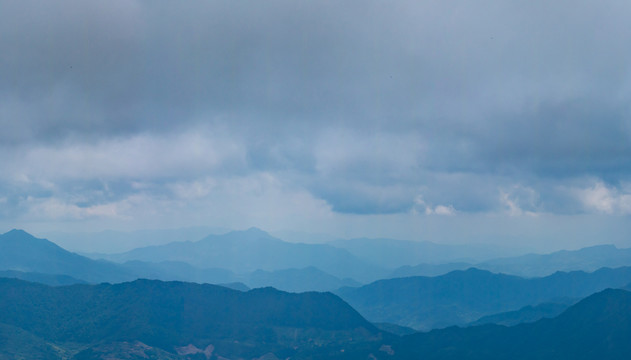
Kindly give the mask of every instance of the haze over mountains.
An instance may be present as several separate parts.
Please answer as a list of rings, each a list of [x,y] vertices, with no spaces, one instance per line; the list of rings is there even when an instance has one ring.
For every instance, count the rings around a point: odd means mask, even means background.
[[[128,251],[139,247],[164,244],[175,241],[195,241],[211,234],[222,234],[230,231],[229,229],[204,226],[199,226],[195,227],[190,227],[171,229],[147,229],[131,231],[121,231],[107,230],[95,232],[77,232],[55,231],[45,232],[40,235],[71,251],[81,253],[112,253]]]
[[[529,277],[544,276],[551,274],[557,271],[573,271],[578,270],[593,271],[603,267],[611,267],[628,266],[631,262],[631,248],[620,249],[612,245],[598,245],[575,250],[563,250],[547,254],[528,254],[517,256],[492,259],[476,263],[468,262],[449,262],[440,264],[432,263],[423,263],[413,266],[406,265],[398,268],[391,273],[390,277],[423,276],[432,276],[441,275],[454,270],[464,270],[471,267],[487,270],[493,272],[510,274]]]
[[[171,261],[186,262],[199,268],[207,268],[210,262],[217,268],[229,269],[237,274],[258,270],[272,271],[292,268],[296,269],[312,266],[341,278],[352,278],[366,283],[383,277],[430,276],[442,275],[454,270],[465,270],[471,267],[521,276],[545,276],[558,271],[571,271],[576,270],[593,271],[603,267],[615,267],[631,265],[631,249],[619,249],[612,245],[599,245],[571,251],[563,250],[548,254],[518,254],[518,250],[485,245],[450,245],[380,238],[374,239],[362,238],[332,241],[325,244],[315,244],[289,243],[274,237],[259,229],[253,228],[245,231],[234,231],[219,235],[211,235],[198,241],[176,241],[164,245],[141,248],[118,254],[86,254],[94,258],[100,258],[121,262],[132,260],[155,262]],[[198,254],[208,254],[208,258],[203,258]],[[263,260],[256,256],[264,253]],[[340,249],[346,251],[335,251],[331,247]]]
[[[460,256],[457,251],[447,256],[445,247],[383,239],[366,240],[366,249],[358,248],[359,240],[336,241],[336,245],[287,243],[258,229],[208,236],[196,241],[182,241],[109,255],[111,260],[91,259],[67,251],[48,241],[16,229],[0,235],[0,307],[7,311],[0,317],[1,353],[15,357],[37,354],[43,359],[98,359],[133,354],[139,358],[168,359],[217,359],[221,357],[366,358],[411,359],[421,357],[441,359],[483,359],[494,345],[500,347],[498,354],[513,354],[514,349],[505,348],[491,340],[477,341],[480,336],[504,337],[501,325],[510,325],[509,333],[522,333],[525,338],[515,348],[542,341],[535,332],[558,331],[559,322],[576,322],[581,315],[597,329],[604,322],[624,333],[627,309],[619,303],[626,293],[606,291],[598,295],[610,300],[592,301],[589,307],[580,300],[607,288],[629,288],[631,284],[631,267],[601,268],[595,271],[556,272],[544,277],[528,278],[476,269],[448,271],[454,267],[470,264],[448,262]],[[559,267],[585,265],[586,271],[600,264],[625,265],[628,250],[600,246],[575,251],[516,257],[526,273],[539,264],[550,264],[546,271],[551,271],[558,258],[568,259],[557,263]],[[449,273],[440,276],[389,278],[393,272],[425,266],[392,268],[396,263],[396,257],[387,257],[376,263],[370,261],[390,243],[396,248],[393,254],[410,252],[400,263],[408,262],[436,251],[445,263],[438,262],[425,269],[440,269]],[[564,347],[542,346],[541,358],[548,358]],[[599,314],[622,310],[622,320],[592,315],[588,311]],[[481,264],[512,264],[505,258],[485,260]],[[604,334],[581,330],[597,342]],[[365,286],[352,277],[341,278],[335,275],[355,275],[365,281]],[[308,291],[301,294],[285,293],[265,286],[297,292]],[[615,345],[612,357],[626,347]],[[411,335],[412,329],[432,332]],[[175,282],[141,280],[137,278],[181,281]],[[223,286],[193,284],[189,282],[223,284]],[[334,291],[336,295],[310,291]],[[468,326],[457,330],[453,325]],[[119,283],[94,285],[101,282]]]
[[[356,239],[336,240],[328,244],[347,250],[356,256],[387,269],[392,269],[407,265],[416,265],[420,263],[441,264],[459,262],[475,263],[495,258],[518,254],[519,250],[480,244],[468,244],[454,245],[438,244],[427,241],[411,241],[380,238],[354,238]]]
[[[138,278],[190,281],[204,283],[217,283],[246,282],[250,287],[271,286],[291,291],[330,290],[340,287],[360,284],[353,280],[338,278],[313,267],[305,267],[298,269],[286,268],[276,271],[257,270],[250,273],[237,274],[225,268],[199,268],[182,261],[170,261],[159,259],[155,262],[133,260],[120,264],[102,260],[94,260],[67,251],[44,239],[38,239],[21,230],[13,230],[0,236],[0,269],[11,270],[14,277],[32,280],[36,278],[34,274],[26,275],[26,273],[48,274],[66,276],[63,283],[74,282],[113,282],[129,281]],[[265,236],[260,239],[260,245],[267,245],[268,235],[258,230],[246,232],[234,232],[229,236],[246,235],[245,243],[227,244],[221,245],[230,246],[237,252],[232,258],[224,257],[234,264],[243,264],[248,257],[253,258],[257,255],[247,246],[259,240],[253,233]],[[351,255],[334,248],[324,247],[328,251],[340,254],[341,261],[351,259],[342,265],[347,267],[359,264],[356,272],[369,267],[362,262],[353,259]],[[291,254],[285,254],[286,258],[296,264],[297,258]],[[239,256],[240,247],[250,252],[243,257]],[[207,255],[210,259],[221,257],[221,252]],[[42,282],[53,284],[55,279],[44,279],[40,276]],[[322,263],[335,264],[331,260],[323,259]],[[303,249],[299,246],[298,255],[305,254]],[[196,255],[203,259],[204,253],[197,252]],[[273,239],[273,241],[283,244],[280,240]]]
[[[562,251],[544,255],[533,254],[487,260],[475,264],[451,261],[462,257],[471,249],[470,245],[460,248],[456,245],[438,245],[430,243],[383,239],[361,239],[339,240],[331,244],[312,244],[288,243],[255,228],[244,231],[234,231],[219,235],[210,235],[196,241],[178,241],[163,245],[140,248],[117,254],[91,254],[93,260],[67,251],[46,240],[36,238],[22,231],[14,230],[0,236],[0,243],[5,249],[0,256],[1,269],[31,273],[69,276],[64,281],[109,282],[117,282],[143,278],[188,281],[203,283],[223,283],[242,282],[250,287],[273,286],[286,291],[332,290],[346,286],[357,286],[381,279],[421,275],[436,276],[473,267],[499,273],[533,276],[548,275],[556,271],[580,270],[593,271],[599,268],[631,265],[631,249],[618,249],[612,246],[598,246],[572,251]],[[424,260],[435,257],[436,261],[432,264],[423,263],[415,266],[395,266],[418,260]],[[474,253],[483,251],[485,246],[476,246]],[[379,253],[384,253],[383,259],[379,260]],[[358,246],[363,241],[366,247]]]
[[[620,249],[612,245],[599,245],[572,251],[563,250],[547,254],[530,254],[514,257],[502,258],[489,260],[475,265],[477,267],[494,272],[500,272],[524,276],[544,276],[552,273],[556,271],[572,271],[576,270],[593,271],[603,267],[613,267],[628,266],[631,262],[631,248]]]
[[[104,259],[120,262],[135,260],[151,262],[170,261],[186,262],[199,268],[224,268],[239,274],[259,270],[270,271],[288,269],[298,269],[313,266],[340,278],[352,278],[359,281],[371,281],[379,278],[384,275],[384,270],[370,263],[357,258],[345,250],[322,244],[312,244],[290,243],[278,239],[259,229],[252,228],[245,231],[235,231],[220,235],[211,235],[203,239],[192,242],[173,242],[165,245],[140,248],[122,254],[101,255]]]

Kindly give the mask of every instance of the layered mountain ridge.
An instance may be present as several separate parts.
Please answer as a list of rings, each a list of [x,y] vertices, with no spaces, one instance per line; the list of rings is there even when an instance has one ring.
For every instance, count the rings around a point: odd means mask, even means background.
[[[631,266],[614,269],[604,268],[591,273],[579,271],[571,272],[558,272],[550,276],[539,278],[523,278],[513,275],[497,274],[473,268],[463,271],[454,271],[442,276],[432,277],[412,277],[381,280],[358,288],[342,288],[336,292],[372,322],[385,322],[425,330],[456,325],[463,326],[484,316],[509,311],[517,310],[525,306],[540,304],[546,302],[566,302],[584,297],[610,287],[619,288],[631,283]]]

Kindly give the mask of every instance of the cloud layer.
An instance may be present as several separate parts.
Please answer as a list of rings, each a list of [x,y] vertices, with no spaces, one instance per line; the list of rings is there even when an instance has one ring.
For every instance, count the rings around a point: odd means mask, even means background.
[[[62,1],[56,2],[0,1],[0,202],[2,223],[72,221],[111,226],[153,217],[157,223],[218,225],[296,227],[322,222],[341,223],[350,216],[457,217],[481,214],[501,214],[514,217],[603,215],[624,217],[631,212],[631,89],[630,6],[622,2],[558,1],[503,2],[499,1],[404,1],[389,3],[374,1],[269,1],[252,4],[197,0],[181,4],[158,1]]]

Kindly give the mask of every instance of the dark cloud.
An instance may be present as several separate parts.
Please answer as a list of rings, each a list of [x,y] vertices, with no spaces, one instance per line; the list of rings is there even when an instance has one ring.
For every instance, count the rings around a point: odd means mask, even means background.
[[[116,203],[134,195],[168,198],[172,186],[200,186],[208,177],[220,182],[239,177],[246,188],[262,174],[278,180],[283,192],[305,191],[316,200],[323,200],[335,213],[388,214],[451,208],[458,212],[506,212],[516,215],[545,212],[571,214],[608,209],[607,202],[624,214],[631,175],[631,62],[629,6],[621,2],[557,1],[501,2],[437,1],[384,3],[379,1],[272,1],[253,3],[193,1],[182,4],[163,1],[62,1],[56,2],[0,1],[0,157],[5,203],[27,204],[14,199],[53,198],[82,207]]]

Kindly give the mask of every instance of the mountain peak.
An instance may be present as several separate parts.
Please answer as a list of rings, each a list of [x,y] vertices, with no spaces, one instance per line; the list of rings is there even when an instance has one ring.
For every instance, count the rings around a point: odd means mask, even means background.
[[[246,230],[235,231],[225,234],[228,238],[236,238],[254,240],[259,240],[263,239],[268,240],[273,240],[282,241],[276,238],[267,232],[259,228],[255,227],[252,227]]]
[[[27,236],[32,237],[32,235],[21,229],[13,229],[2,235],[11,236]]]
[[[0,234],[0,238],[11,241],[22,241],[27,240],[25,241],[36,239],[34,236],[27,232],[23,230],[19,229],[13,229],[1,235]]]
[[[582,251],[586,252],[591,251],[599,251],[604,252],[609,251],[613,251],[620,250],[613,244],[603,244],[601,245],[596,245],[580,249],[577,251]]]
[[[250,228],[244,231],[245,232],[251,234],[269,235],[268,233],[261,229],[256,227],[250,227]]]

